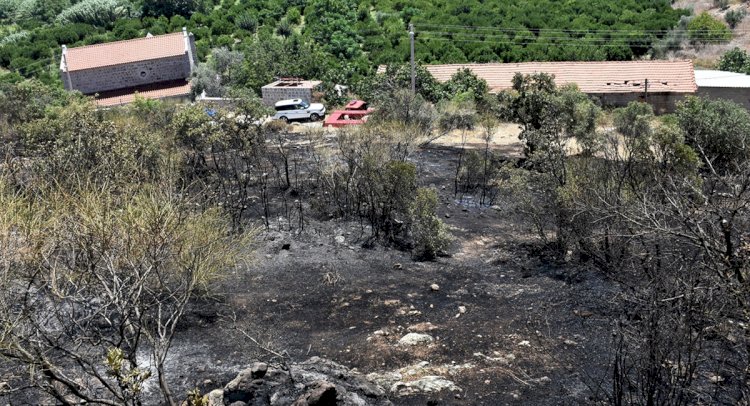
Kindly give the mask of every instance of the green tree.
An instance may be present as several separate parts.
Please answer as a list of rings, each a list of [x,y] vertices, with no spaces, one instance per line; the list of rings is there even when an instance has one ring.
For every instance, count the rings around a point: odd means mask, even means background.
[[[567,141],[573,138],[577,139],[584,148],[584,153],[591,154],[596,145],[596,121],[599,115],[599,109],[588,96],[580,92],[577,88],[569,86],[557,88],[554,82],[554,77],[543,73],[524,76],[519,73],[513,77],[514,91],[518,94],[512,102],[514,120],[520,124],[522,129],[519,137],[524,143],[524,152],[530,163],[538,169],[552,174],[561,185],[565,184],[567,177],[565,161],[567,153]]]
[[[161,16],[171,17],[175,15],[181,15],[187,17],[197,11],[201,11],[201,2],[198,0],[143,0],[142,7],[143,15],[156,17]]]
[[[683,102],[679,104],[676,114],[680,126],[685,135],[685,142],[697,152],[707,167],[721,173],[732,170],[745,164],[750,160],[750,113],[742,106],[728,100],[713,100],[695,97],[689,97]]]
[[[120,18],[127,18],[133,15],[134,7],[128,0],[83,0],[64,10],[57,16],[56,21],[61,24],[82,23],[108,27]]]
[[[718,63],[717,68],[723,71],[728,71],[742,73],[750,73],[750,57],[746,51],[738,47],[735,47],[722,55]]]
[[[690,40],[694,43],[699,44],[708,44],[720,42],[728,42],[732,37],[731,30],[723,23],[706,12],[703,12],[689,22],[687,27]]]
[[[487,102],[489,89],[486,81],[478,77],[472,70],[467,68],[457,71],[448,81],[443,84],[446,94],[454,97],[468,97],[477,103],[480,110],[484,110]]]
[[[356,21],[356,6],[353,0],[311,0],[305,10],[305,30],[317,43],[321,44],[333,55],[340,58],[352,58],[357,56],[361,53],[359,35],[354,29]]]
[[[641,102],[631,102],[624,108],[617,109],[615,112],[615,117],[614,121],[615,127],[619,132],[627,137],[650,137],[652,133],[651,121],[654,117],[653,107],[650,104]]]

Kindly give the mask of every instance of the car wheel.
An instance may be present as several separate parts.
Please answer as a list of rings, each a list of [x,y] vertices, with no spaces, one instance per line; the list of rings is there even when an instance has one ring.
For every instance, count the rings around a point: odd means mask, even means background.
[[[314,113],[313,112],[310,116],[311,121],[317,121],[321,118],[320,117],[318,114]]]
[[[286,123],[288,123],[289,119],[285,116],[281,116],[283,117],[280,117],[280,120]]]

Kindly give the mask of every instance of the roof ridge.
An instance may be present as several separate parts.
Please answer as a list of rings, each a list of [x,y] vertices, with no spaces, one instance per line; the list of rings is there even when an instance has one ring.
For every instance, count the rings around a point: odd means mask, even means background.
[[[68,51],[75,50],[94,48],[107,45],[127,43],[146,40],[152,40],[158,38],[162,38],[170,36],[184,35],[182,31],[179,32],[157,35],[149,37],[145,36],[126,40],[122,40],[93,44],[86,45],[75,47],[67,47]]]

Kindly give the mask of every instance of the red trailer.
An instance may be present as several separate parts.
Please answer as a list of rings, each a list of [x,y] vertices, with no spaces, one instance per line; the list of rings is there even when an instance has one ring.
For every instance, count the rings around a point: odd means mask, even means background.
[[[367,102],[360,100],[352,100],[341,110],[336,110],[327,117],[324,122],[324,127],[331,127],[338,128],[350,125],[359,125],[364,124],[367,120],[367,116],[375,110],[367,108]]]

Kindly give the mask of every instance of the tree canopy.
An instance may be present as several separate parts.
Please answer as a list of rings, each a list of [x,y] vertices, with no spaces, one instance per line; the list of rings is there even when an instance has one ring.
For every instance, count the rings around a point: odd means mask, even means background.
[[[546,60],[625,60],[645,54],[654,42],[675,26],[688,11],[673,9],[667,0],[602,0],[540,1],[518,0],[498,2],[449,1],[438,4],[427,0],[417,0],[407,3],[397,0],[244,0],[226,2],[215,0],[56,0],[43,3],[37,0],[0,0],[0,76],[6,81],[35,77],[48,84],[62,86],[57,71],[61,45],[78,46],[178,31],[184,26],[195,34],[199,58],[206,61],[212,49],[227,48],[244,53],[247,59],[240,69],[245,75],[236,77],[236,84],[258,91],[263,82],[275,76],[303,76],[352,85],[372,73],[377,65],[406,62],[409,58],[408,26],[413,23],[416,29],[416,57],[422,63],[435,63]],[[706,17],[698,17],[696,24],[703,22]]]

